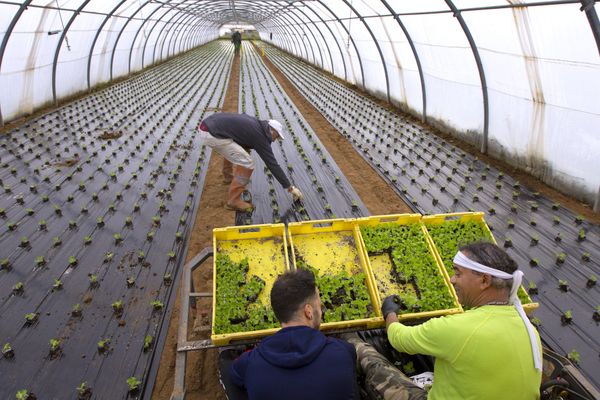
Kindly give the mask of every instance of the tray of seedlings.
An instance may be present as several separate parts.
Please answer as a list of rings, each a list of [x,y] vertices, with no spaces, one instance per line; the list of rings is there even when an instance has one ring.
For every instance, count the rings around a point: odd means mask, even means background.
[[[370,328],[382,325],[382,321],[377,293],[364,254],[361,249],[358,227],[350,220],[338,219],[289,223],[288,228],[288,238],[292,254],[294,268],[310,269],[315,275],[321,298],[323,310],[321,329],[326,330],[354,327]]]
[[[366,259],[376,287],[378,307],[380,307],[384,298],[397,293],[403,301],[399,321],[421,319],[458,313],[462,310],[444,267],[438,263],[423,226],[420,222],[421,214],[400,214],[402,215],[376,216],[354,220],[360,231],[360,243],[366,254]]]
[[[236,341],[259,338],[273,334],[280,327],[270,305],[270,292],[276,277],[288,270],[288,255],[284,224],[265,224],[219,228],[213,230],[214,267],[213,272],[213,312],[211,341],[217,345],[224,345]]]
[[[433,247],[436,258],[444,265],[449,276],[454,275],[453,259],[461,245],[481,241],[488,241],[496,243],[494,238],[486,223],[482,212],[476,212],[474,213],[458,213],[424,216],[422,220]],[[533,302],[522,285],[517,293],[525,311],[529,314],[540,305]]]

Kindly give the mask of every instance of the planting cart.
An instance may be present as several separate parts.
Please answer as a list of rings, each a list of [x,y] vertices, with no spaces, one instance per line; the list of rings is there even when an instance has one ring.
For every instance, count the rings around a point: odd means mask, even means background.
[[[380,231],[412,237],[415,243],[408,249],[426,260],[423,265],[431,268],[428,272],[438,284],[440,304],[434,303],[432,310],[426,304],[402,311],[399,317],[404,323],[412,323],[433,317],[463,312],[461,308],[434,240],[430,237],[427,227],[457,218],[462,221],[474,220],[487,229],[482,216],[472,213],[463,215],[423,217],[419,214],[392,215],[365,218],[310,221],[300,223],[242,226],[214,229],[213,234],[213,248],[206,248],[184,267],[174,389],[171,399],[184,399],[186,354],[190,351],[220,347],[219,376],[230,399],[246,399],[245,394],[230,383],[228,369],[240,350],[277,331],[279,324],[265,311],[270,307],[268,295],[277,275],[293,268],[308,268],[315,273],[325,311],[321,329],[329,334],[351,331],[362,331],[361,336],[375,345],[385,339],[384,321],[379,311],[384,297],[395,292],[410,293],[420,300],[427,296],[416,296],[415,292],[434,286],[416,271],[409,272],[415,275],[402,280],[393,272],[396,242],[378,252],[373,250],[373,237]],[[556,387],[568,387],[586,398],[593,398],[596,392],[572,364],[549,350],[544,348],[545,368],[551,378],[541,388],[544,399],[555,399]],[[213,311],[211,339],[201,340],[188,340],[189,309],[197,297],[213,297]],[[194,291],[191,272],[213,257],[213,293],[199,293]],[[432,365],[419,356],[402,355],[404,363],[410,358],[419,373]],[[231,313],[230,307],[241,306],[241,310],[259,310],[264,314],[262,318]],[[221,292],[232,281],[244,295],[245,300],[229,292]],[[222,312],[238,327],[223,330]],[[345,302],[355,305],[355,310],[345,308],[342,313],[335,310]],[[220,269],[238,271],[232,274],[224,274]],[[253,291],[246,290],[244,285],[253,286]],[[538,304],[525,307],[530,311]],[[434,308],[443,303],[444,308]],[[375,246],[382,243],[375,240]],[[407,249],[400,249],[404,255]]]

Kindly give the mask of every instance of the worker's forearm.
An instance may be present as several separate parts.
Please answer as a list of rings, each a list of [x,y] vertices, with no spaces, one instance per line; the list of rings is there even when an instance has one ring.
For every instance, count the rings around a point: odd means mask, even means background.
[[[389,328],[390,324],[394,323],[395,322],[399,322],[398,318],[396,313],[392,312],[388,314],[385,320],[386,325],[386,329]]]

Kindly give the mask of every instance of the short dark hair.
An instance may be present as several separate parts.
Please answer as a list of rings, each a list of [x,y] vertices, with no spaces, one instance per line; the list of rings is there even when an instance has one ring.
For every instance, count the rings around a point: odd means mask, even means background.
[[[282,323],[286,323],[293,319],[296,313],[310,298],[316,294],[316,287],[315,276],[311,271],[304,269],[297,269],[299,270],[289,271],[277,277],[270,294],[272,308],[277,319]]]
[[[496,245],[490,242],[485,242],[477,242],[462,246],[458,249],[462,252],[467,252],[470,259],[476,262],[495,269],[511,274],[518,269],[516,262],[502,249]],[[492,277],[492,285],[499,289],[505,288],[510,290],[512,283],[512,279],[505,280],[500,278]]]

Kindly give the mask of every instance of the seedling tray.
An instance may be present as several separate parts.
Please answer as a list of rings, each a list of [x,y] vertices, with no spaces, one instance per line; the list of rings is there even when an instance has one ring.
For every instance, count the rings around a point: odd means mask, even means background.
[[[321,300],[325,309],[321,331],[354,327],[370,328],[380,326],[382,319],[378,304],[376,292],[367,262],[360,246],[360,240],[358,228],[351,220],[338,219],[293,223],[288,224],[288,238],[292,252],[294,268],[308,268],[314,271],[320,287]],[[332,288],[340,286],[339,290],[334,292]],[[364,274],[364,282],[359,278]]]
[[[213,312],[211,341],[216,345],[224,345],[236,341],[254,339],[270,335],[276,332],[279,326],[271,311],[270,298],[271,289],[277,276],[289,269],[286,237],[283,224],[267,224],[219,228],[213,230],[214,265],[213,272]],[[230,307],[242,307],[236,296],[245,296],[242,293],[251,282],[261,282],[262,289],[250,297],[243,297],[248,303],[248,310],[259,306],[264,312],[260,317],[270,315],[270,324],[274,328],[253,330],[247,330],[248,326],[252,326],[252,316],[244,310],[240,310],[242,322],[229,318],[232,314],[228,311]],[[242,277],[238,277],[241,285],[236,285],[235,290],[227,292],[225,276],[233,276],[224,274],[223,267],[228,260],[234,263],[244,263],[247,259],[247,270]],[[229,321],[230,326],[225,329],[222,321]]]
[[[441,265],[445,265],[448,275],[453,275],[453,269],[452,260],[462,242],[467,243],[477,240],[491,240],[493,243],[498,244],[485,221],[483,212],[468,212],[466,213],[455,213],[431,215],[422,217],[422,222],[424,225],[429,239],[432,245],[436,257]],[[530,313],[540,305],[532,301],[525,289],[521,286],[518,293],[526,313]],[[438,233],[436,233],[435,228],[445,224],[456,224],[450,239],[443,243]],[[462,233],[467,229],[472,230],[468,226],[474,223],[475,224],[473,233]],[[478,233],[476,228],[481,228]]]
[[[407,309],[401,312],[398,318],[402,321],[435,317],[463,312],[445,269],[436,257],[424,227],[420,222],[421,214],[401,214],[399,215],[377,216],[357,219],[355,222],[359,229],[361,245],[376,288],[377,309],[380,309],[383,299],[391,294],[399,294],[404,301]]]

